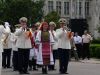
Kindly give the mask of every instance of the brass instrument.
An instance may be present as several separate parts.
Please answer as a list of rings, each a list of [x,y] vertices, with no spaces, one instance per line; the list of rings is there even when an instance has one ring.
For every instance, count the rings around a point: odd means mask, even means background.
[[[8,45],[8,40],[9,34],[6,34],[4,39],[3,42],[4,47],[6,47],[7,49]]]

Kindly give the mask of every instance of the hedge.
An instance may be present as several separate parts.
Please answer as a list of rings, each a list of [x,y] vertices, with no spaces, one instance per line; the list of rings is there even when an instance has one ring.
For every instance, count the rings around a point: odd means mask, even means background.
[[[90,49],[90,51],[91,57],[98,58],[100,58],[100,44],[91,44]]]
[[[96,39],[95,38],[92,42],[92,44],[100,44],[100,38]]]

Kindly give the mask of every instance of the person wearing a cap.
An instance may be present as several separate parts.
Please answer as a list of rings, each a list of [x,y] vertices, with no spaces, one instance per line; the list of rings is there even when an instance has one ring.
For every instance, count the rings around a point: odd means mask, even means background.
[[[35,24],[37,31],[40,27],[41,23],[40,22],[36,22],[38,23],[35,23]]]
[[[1,75],[2,65],[2,58],[3,46],[3,35],[8,34],[10,33],[8,32],[7,32],[3,25],[0,25],[0,75]]]
[[[37,67],[36,60],[37,62],[37,54],[38,48],[35,42],[36,37],[37,33],[37,26],[33,25],[32,28],[31,32],[32,34],[31,42],[32,44],[32,49],[30,49],[29,64],[29,70],[38,70]]]
[[[56,26],[55,22],[51,21],[49,24],[50,30],[49,31],[52,35],[53,37],[55,42],[52,48],[53,52],[54,65],[50,65],[48,66],[49,70],[55,70],[55,60],[56,60],[58,55],[56,54],[58,54],[57,50],[58,52],[57,48],[58,50],[57,45],[57,39],[55,30],[54,30]]]
[[[6,31],[9,33],[5,34],[4,34],[3,38],[4,36],[3,41],[3,50],[4,48],[3,56],[3,60],[2,58],[3,62],[2,60],[3,65],[2,63],[3,68],[11,68],[11,61],[10,63],[11,57],[12,46],[11,39],[11,33],[10,26],[8,22],[5,22],[5,26],[4,24]]]
[[[11,37],[12,49],[13,53],[12,56],[13,54],[12,58],[13,70],[14,71],[18,71],[18,50],[16,46],[17,36],[15,34],[16,29],[14,28],[12,28],[11,33]]]
[[[51,48],[54,43],[54,40],[52,35],[49,31],[49,27],[47,22],[43,22],[41,26],[40,31],[38,31],[36,38],[36,42],[39,46],[39,48],[37,58],[37,64],[42,66],[42,72],[43,74],[47,74],[47,66],[49,65],[53,65],[54,64],[53,57],[52,49]]]
[[[68,34],[69,32],[67,28],[67,20],[63,18],[62,18],[59,20],[60,28],[56,30],[56,34],[58,39],[58,45],[59,59],[59,65],[60,69],[59,70],[60,74],[69,74],[67,72],[69,57],[69,51],[71,48],[69,35]]]
[[[18,70],[20,74],[29,74],[28,70],[26,69],[28,69],[29,55],[30,50],[32,47],[31,43],[31,39],[29,38],[31,38],[30,33],[28,28],[27,30],[27,18],[25,17],[23,17],[19,19],[20,25],[21,26],[15,33],[15,34],[18,38],[17,39],[16,46],[18,49],[18,67],[19,69]]]

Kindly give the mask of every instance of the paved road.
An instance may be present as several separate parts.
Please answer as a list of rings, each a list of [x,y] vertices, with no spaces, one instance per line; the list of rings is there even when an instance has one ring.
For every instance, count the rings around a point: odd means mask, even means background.
[[[67,75],[100,75],[100,64],[98,60],[98,64],[95,60],[95,62],[91,60],[87,62],[85,59],[83,63],[83,61],[81,62],[77,62],[73,61],[69,63],[68,73],[70,73]],[[19,73],[17,72],[13,72],[12,69],[3,69],[2,71],[2,75],[19,75]],[[49,70],[48,75],[60,75],[59,72],[58,60],[56,64],[56,69],[58,70],[54,71],[50,71]],[[38,70],[40,71],[30,71],[30,75],[41,75],[42,73],[41,74],[41,69]]]

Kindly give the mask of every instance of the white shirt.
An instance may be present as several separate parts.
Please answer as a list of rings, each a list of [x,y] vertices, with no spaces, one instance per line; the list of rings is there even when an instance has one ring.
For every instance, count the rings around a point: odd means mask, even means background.
[[[7,33],[3,25],[0,25],[0,53],[3,52],[3,34],[6,33]]]
[[[12,48],[11,37],[11,32],[7,34],[5,34],[3,35],[4,39],[2,40],[5,40],[6,39],[6,43],[3,42],[3,48],[6,49],[11,49]],[[5,38],[7,37],[7,39]]]
[[[90,42],[92,39],[92,37],[88,34],[86,35],[82,35],[83,43],[90,43]]]
[[[69,39],[67,35],[67,31],[65,30],[64,32],[62,28],[59,29],[57,29],[56,32],[58,40],[58,48],[67,49],[71,49],[70,39]]]
[[[12,49],[14,51],[18,51],[17,47],[16,46],[17,36],[15,36],[15,33],[11,33],[11,37]]]
[[[31,42],[30,38],[26,38],[25,36],[26,36],[25,32],[27,31],[23,31],[22,27],[18,29],[17,30],[15,33],[16,36],[18,36],[16,44],[17,48],[21,48],[26,49],[32,48]]]
[[[53,35],[53,37],[55,42],[54,43],[53,47],[52,48],[53,50],[57,50],[58,48],[58,41],[57,36],[55,31],[53,30],[54,37]],[[49,32],[52,34],[50,30]]]
[[[79,44],[82,43],[82,38],[79,36],[74,36],[74,40],[75,44]]]

